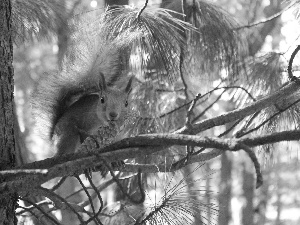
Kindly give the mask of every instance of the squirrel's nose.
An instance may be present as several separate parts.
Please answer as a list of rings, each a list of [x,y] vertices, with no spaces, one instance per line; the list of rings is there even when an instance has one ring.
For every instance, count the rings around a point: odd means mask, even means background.
[[[110,112],[109,115],[110,120],[116,120],[118,116],[119,115],[115,112]]]

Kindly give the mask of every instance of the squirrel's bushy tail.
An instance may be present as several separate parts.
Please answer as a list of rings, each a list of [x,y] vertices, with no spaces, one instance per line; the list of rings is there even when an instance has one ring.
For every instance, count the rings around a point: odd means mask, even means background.
[[[61,117],[64,112],[76,99],[93,92],[99,92],[101,88],[99,85],[100,79],[100,73],[104,74],[107,83],[111,83],[111,80],[125,72],[120,72],[122,65],[121,56],[117,47],[112,42],[104,38],[104,34],[99,33],[96,37],[91,37],[88,33],[83,30],[79,30],[73,36],[60,70],[56,72],[49,73],[44,75],[33,95],[33,99],[32,103],[33,107],[33,113],[37,121],[39,133],[47,139],[52,138],[54,127],[59,118]]]

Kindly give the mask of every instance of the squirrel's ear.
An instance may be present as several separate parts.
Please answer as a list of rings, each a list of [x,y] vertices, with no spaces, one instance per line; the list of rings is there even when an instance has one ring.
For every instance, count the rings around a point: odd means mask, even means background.
[[[131,76],[131,78],[129,80],[127,85],[125,89],[125,92],[129,94],[130,93],[132,89],[131,85],[132,85],[133,76]]]
[[[99,86],[101,89],[101,91],[106,91],[107,89],[107,87],[105,79],[104,74],[100,72]]]

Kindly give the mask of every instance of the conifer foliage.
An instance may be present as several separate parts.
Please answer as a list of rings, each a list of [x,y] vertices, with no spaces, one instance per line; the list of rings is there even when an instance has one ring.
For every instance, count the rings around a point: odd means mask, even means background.
[[[247,30],[260,24],[269,23],[267,19],[243,26],[227,12],[209,1],[199,0],[185,0],[163,1],[160,7],[150,7],[147,0],[142,7],[130,6],[108,6],[104,13],[86,12],[67,19],[62,9],[76,8],[85,1],[77,2],[41,0],[11,0],[12,26],[11,38],[16,45],[38,41],[46,37],[50,39],[58,35],[59,28],[67,27],[68,40],[64,56],[57,69],[40,80],[52,78],[51,84],[37,86],[33,95],[33,114],[42,137],[50,137],[57,110],[54,102],[39,98],[46,92],[50,99],[56,99],[59,93],[72,95],[70,105],[99,88],[97,81],[99,73],[105,74],[107,85],[121,87],[129,77],[133,77],[133,86],[130,98],[132,114],[126,118],[124,126],[118,128],[112,123],[99,128],[96,135],[85,139],[78,152],[16,166],[10,170],[1,171],[0,184],[0,196],[18,196],[19,206],[15,213],[20,223],[30,222],[48,224],[61,224],[60,218],[70,218],[70,224],[121,224],[216,224],[219,211],[215,197],[208,184],[212,174],[203,171],[203,164],[227,152],[244,151],[255,172],[255,187],[260,188],[264,182],[260,161],[257,156],[258,149],[265,151],[269,158],[276,143],[300,140],[299,121],[299,98],[300,82],[296,74],[295,58],[300,48],[293,46],[292,53],[287,60],[284,53],[274,52],[250,54],[248,50],[253,49],[247,37],[256,37]],[[297,21],[300,2],[296,0],[285,1],[281,11],[268,19],[273,21],[285,10],[295,9]],[[66,196],[61,196],[58,191],[70,179],[77,182],[76,191]],[[87,74],[90,80],[84,80]],[[114,200],[108,199],[112,195]]]

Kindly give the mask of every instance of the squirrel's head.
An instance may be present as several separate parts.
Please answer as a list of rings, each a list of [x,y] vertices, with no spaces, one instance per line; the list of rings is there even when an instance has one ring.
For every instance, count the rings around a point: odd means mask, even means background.
[[[130,78],[125,88],[123,89],[112,88],[107,86],[103,74],[99,74],[101,75],[100,85],[101,91],[99,98],[97,109],[97,113],[100,120],[101,119],[106,125],[108,121],[118,121],[123,119],[126,113],[128,106],[128,97],[132,89],[131,86],[133,77]]]

